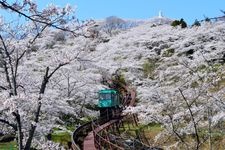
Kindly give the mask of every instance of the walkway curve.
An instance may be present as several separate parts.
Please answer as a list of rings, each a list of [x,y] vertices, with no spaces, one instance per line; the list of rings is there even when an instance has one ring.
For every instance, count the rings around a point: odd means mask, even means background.
[[[123,117],[118,118],[120,119],[109,120],[101,119],[99,118],[95,120],[89,122],[79,127],[73,132],[72,139],[72,149],[75,150],[79,150],[82,148],[85,150],[96,150],[96,148],[97,146],[99,150],[100,148],[98,143],[103,142],[108,144],[111,149],[114,149],[123,150],[124,148],[118,146],[113,143],[110,142],[108,138],[107,140],[106,137],[102,137],[99,133],[103,130],[108,128],[114,124],[115,123],[120,121]],[[124,105],[131,106],[135,106],[136,92],[134,88],[130,88],[124,85],[123,86],[127,93],[125,97],[124,95]],[[95,128],[94,129],[93,124],[99,124],[99,126]],[[93,132],[92,130],[93,128]]]

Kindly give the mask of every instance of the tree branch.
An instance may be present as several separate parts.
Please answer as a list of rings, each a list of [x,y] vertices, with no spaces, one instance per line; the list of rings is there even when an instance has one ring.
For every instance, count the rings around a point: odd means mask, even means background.
[[[31,145],[34,134],[36,127],[36,125],[39,121],[40,112],[42,103],[41,100],[42,99],[41,95],[43,95],[45,91],[46,87],[47,84],[49,80],[55,72],[63,66],[69,63],[61,63],[63,64],[59,64],[49,75],[49,67],[46,68],[46,72],[44,76],[44,78],[42,82],[41,88],[39,93],[40,95],[38,99],[38,103],[37,110],[35,114],[35,118],[34,120],[35,124],[31,124],[31,128],[29,132],[29,137],[26,143],[24,150],[29,150]]]
[[[181,136],[177,131],[175,128],[175,125],[174,124],[172,115],[168,114],[168,116],[170,119],[172,127],[172,130],[173,132],[177,137],[186,147],[186,149],[188,149],[188,145],[187,144]]]
[[[12,6],[6,3],[6,1],[0,1],[0,4],[6,9],[8,9],[14,12],[15,12],[21,16],[22,16],[36,23],[39,23],[44,24],[48,26],[53,27],[57,29],[61,29],[60,30],[72,33],[74,36],[78,36],[78,34],[77,34],[73,31],[66,28],[60,27],[56,25],[52,24],[52,22],[42,21],[45,19],[41,18],[43,19],[36,19],[31,16],[28,15],[18,10]]]
[[[16,131],[17,131],[17,127],[16,124],[13,124],[8,121],[4,119],[1,119],[0,117],[0,122],[4,124],[6,124],[11,127]]]
[[[6,90],[8,89],[3,86],[0,86],[0,89]]]
[[[191,106],[188,102],[181,89],[179,87],[179,92],[180,92],[183,98],[183,99],[185,102],[188,108],[192,121],[192,122],[194,126],[195,133],[196,139],[196,149],[198,150],[200,145],[200,139],[198,134],[197,125],[197,124],[194,118],[194,115],[191,109]]]

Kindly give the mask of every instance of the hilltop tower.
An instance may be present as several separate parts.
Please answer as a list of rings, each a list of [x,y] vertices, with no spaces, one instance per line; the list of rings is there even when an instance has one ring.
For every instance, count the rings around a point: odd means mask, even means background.
[[[158,18],[163,18],[163,15],[161,10],[160,9]]]
[[[164,24],[170,25],[171,24],[173,20],[164,16],[161,10],[158,12],[158,15],[149,19],[150,22],[155,25],[166,25]]]

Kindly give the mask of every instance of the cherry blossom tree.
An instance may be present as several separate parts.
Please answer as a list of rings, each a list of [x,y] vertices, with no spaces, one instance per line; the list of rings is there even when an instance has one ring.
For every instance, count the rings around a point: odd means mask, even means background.
[[[16,132],[18,148],[27,150],[31,148],[33,142],[33,146],[41,147],[45,141],[43,137],[54,125],[58,118],[57,117],[62,110],[58,107],[54,108],[51,104],[59,105],[57,106],[63,105],[68,112],[75,110],[66,103],[59,101],[54,102],[54,91],[47,90],[49,81],[59,69],[76,59],[78,55],[77,55],[72,58],[64,58],[62,57],[58,59],[57,63],[50,64],[44,68],[46,68],[42,75],[44,78],[36,77],[29,69],[25,70],[22,68],[23,62],[26,58],[27,54],[34,49],[36,40],[49,28],[49,29],[53,28],[70,33],[74,36],[85,35],[80,32],[83,26],[86,26],[89,22],[81,25],[71,14],[74,12],[71,6],[68,5],[63,8],[58,7],[54,5],[50,5],[41,11],[38,10],[37,4],[30,0],[10,2],[4,0],[0,0],[0,8],[10,13],[17,15],[26,20],[19,23],[14,22],[10,23],[2,17],[0,24],[0,62],[1,66],[0,97],[0,124],[7,125],[4,129],[5,132]],[[76,83],[69,83],[68,84],[67,96],[70,96],[73,90],[71,86]]]

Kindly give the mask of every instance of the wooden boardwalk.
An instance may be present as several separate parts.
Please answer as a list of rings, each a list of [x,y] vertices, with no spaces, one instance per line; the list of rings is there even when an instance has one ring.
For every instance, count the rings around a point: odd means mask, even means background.
[[[92,132],[88,132],[90,133],[85,137],[84,142],[84,144],[83,149],[86,150],[97,150],[95,147],[94,139],[93,130]]]

